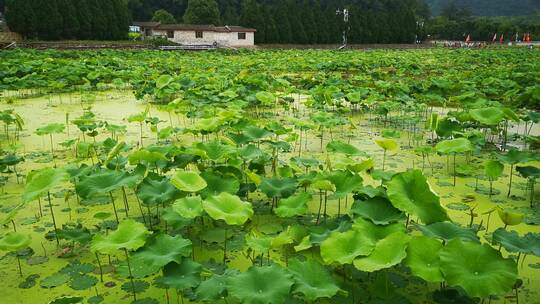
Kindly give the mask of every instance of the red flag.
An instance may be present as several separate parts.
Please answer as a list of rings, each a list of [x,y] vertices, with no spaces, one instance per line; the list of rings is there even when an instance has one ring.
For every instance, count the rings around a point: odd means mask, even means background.
[[[467,35],[465,42],[468,43],[472,40],[471,39],[470,35],[471,34]]]
[[[497,33],[495,33],[492,39],[493,44],[497,39]]]
[[[500,41],[501,44],[505,43],[504,42],[504,34],[501,34]]]

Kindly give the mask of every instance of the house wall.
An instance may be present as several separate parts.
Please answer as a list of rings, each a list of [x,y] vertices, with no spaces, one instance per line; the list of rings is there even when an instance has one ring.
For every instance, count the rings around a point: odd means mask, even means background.
[[[238,40],[238,32],[223,32],[203,31],[203,38],[196,38],[195,31],[180,31],[176,30],[178,31],[174,31],[174,38],[169,38],[170,40],[180,44],[188,45],[207,44],[212,44],[216,42],[221,45],[224,45],[238,47],[248,47],[254,45],[254,32],[246,32],[246,40]],[[154,36],[167,36],[167,30],[154,30],[153,33]]]

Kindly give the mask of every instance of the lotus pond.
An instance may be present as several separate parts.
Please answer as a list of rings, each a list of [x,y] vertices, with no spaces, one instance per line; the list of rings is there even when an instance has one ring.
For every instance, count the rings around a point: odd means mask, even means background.
[[[0,170],[0,278],[4,285],[1,303],[540,303],[540,206],[537,183],[540,176],[540,51],[523,49],[475,50],[429,50],[401,51],[254,51],[186,53],[147,51],[4,51],[0,53]]]

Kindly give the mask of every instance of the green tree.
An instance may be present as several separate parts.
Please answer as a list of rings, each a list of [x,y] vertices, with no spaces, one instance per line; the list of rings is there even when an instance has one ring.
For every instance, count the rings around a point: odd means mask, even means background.
[[[38,0],[35,2],[36,6],[34,11],[37,22],[36,27],[37,35],[39,39],[50,40],[57,40],[61,38],[63,21],[62,15],[60,13],[58,7],[57,0]]]
[[[165,10],[164,9],[160,9],[156,11],[155,10],[153,17],[152,16],[152,21],[157,22],[159,22],[163,24],[172,24],[176,23],[174,16]]]
[[[279,32],[279,43],[289,43],[292,39],[292,34],[291,25],[289,22],[287,3],[283,0],[279,0],[275,13],[275,18],[278,34]]]
[[[32,5],[32,1],[18,0],[9,0],[5,3],[7,8],[6,11],[5,16],[8,26],[11,31],[17,32],[26,37],[30,38],[34,36],[36,31],[35,24],[35,17],[34,8]]]
[[[265,43],[265,31],[264,18],[261,11],[259,6],[255,0],[243,0],[240,18],[240,25],[257,29],[257,32],[255,36],[255,43]]]
[[[79,30],[76,38],[83,39],[89,39],[93,38],[92,35],[92,18],[90,14],[90,9],[87,0],[79,0],[75,2],[75,8],[77,13],[77,17],[79,25]]]
[[[188,5],[183,18],[184,22],[188,24],[220,24],[220,14],[216,0],[188,0]]]
[[[70,0],[57,0],[58,4],[59,12],[63,17],[62,33],[61,34],[63,39],[71,39],[76,38],[80,27],[76,9],[74,5],[74,1]]]
[[[129,12],[127,6],[126,0],[112,0],[113,7],[114,7],[116,27],[117,31],[115,33],[113,39],[126,39],[128,34],[130,22]]]

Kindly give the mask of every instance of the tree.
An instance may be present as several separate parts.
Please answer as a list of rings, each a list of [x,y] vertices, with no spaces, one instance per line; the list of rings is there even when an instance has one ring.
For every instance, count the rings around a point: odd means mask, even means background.
[[[470,16],[471,14],[468,8],[464,7],[459,7],[454,0],[450,0],[447,4],[442,10],[441,15],[449,19],[450,20],[461,20],[465,18]]]
[[[114,39],[126,39],[129,29],[130,20],[128,8],[125,0],[112,0],[113,7],[114,7],[116,27],[117,30],[113,38]]]
[[[257,4],[255,0],[245,0],[242,2],[242,6],[240,18],[240,25],[257,29],[257,33],[255,36],[255,43],[264,43],[265,39],[265,31],[264,18],[261,18],[262,14],[258,4]]]
[[[40,39],[49,40],[57,40],[61,38],[62,32],[63,19],[61,14],[59,12],[57,0],[36,0],[35,9],[34,11],[36,19],[36,27],[37,35]]]
[[[291,41],[292,37],[291,24],[289,23],[287,3],[283,0],[280,0],[277,5],[277,8],[275,14],[275,20],[280,39],[279,40],[280,43],[287,43]]]
[[[26,37],[29,38],[33,37],[36,31],[35,24],[35,16],[31,1],[17,0],[8,0],[6,3],[6,13],[5,15],[8,26],[11,31],[17,32]]]
[[[68,39],[72,39],[76,37],[79,31],[79,27],[80,27],[76,9],[74,5],[74,1],[70,0],[58,0],[58,4],[59,12],[63,17],[62,33],[61,34],[63,38]]]
[[[156,11],[155,10],[153,17],[152,16],[152,21],[157,22],[159,22],[163,24],[172,24],[176,23],[174,16],[165,10],[164,9],[160,9]]]
[[[87,0],[79,0],[75,2],[75,8],[77,13],[77,17],[79,25],[79,30],[76,38],[83,39],[92,39],[92,18],[90,14],[90,9]]]
[[[220,14],[216,0],[188,0],[188,6],[185,12],[183,19],[185,23],[190,24],[220,24]]]

